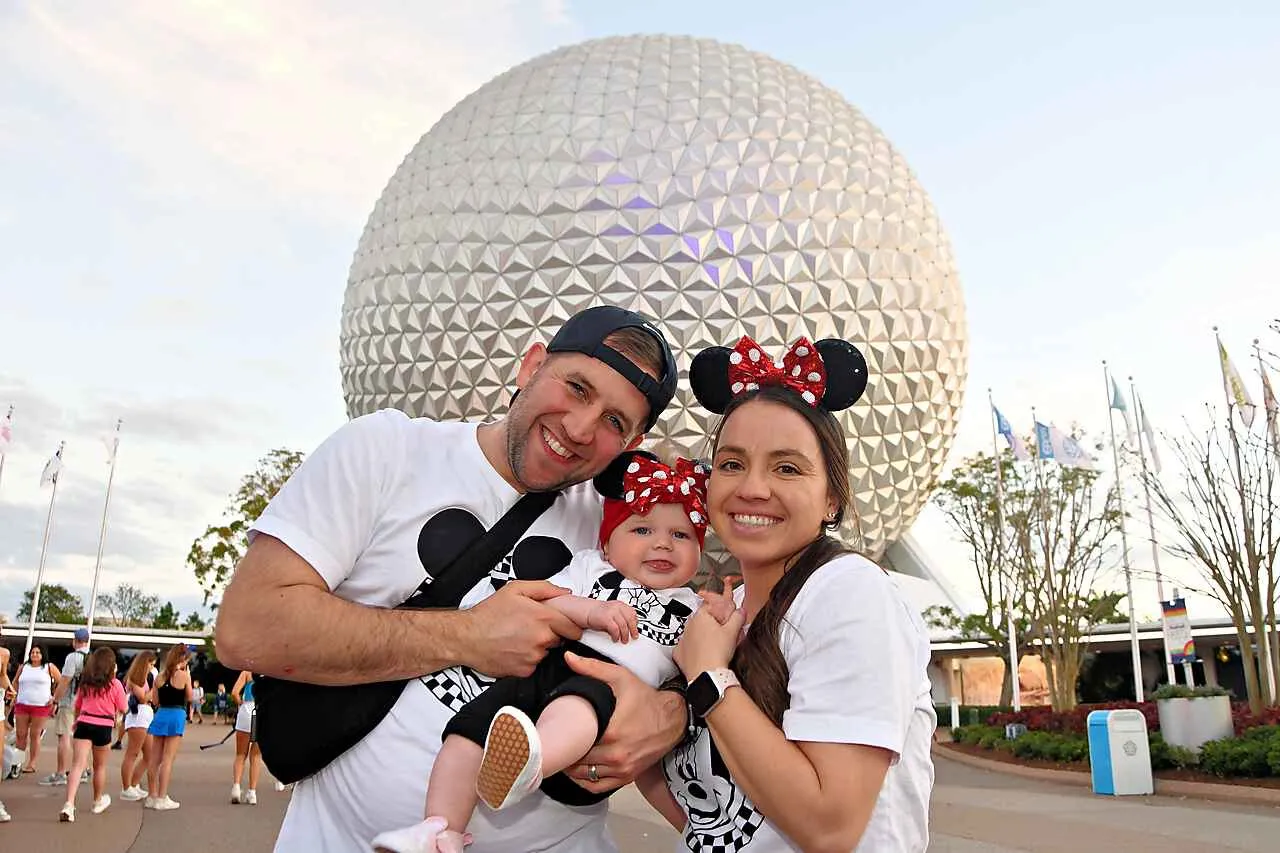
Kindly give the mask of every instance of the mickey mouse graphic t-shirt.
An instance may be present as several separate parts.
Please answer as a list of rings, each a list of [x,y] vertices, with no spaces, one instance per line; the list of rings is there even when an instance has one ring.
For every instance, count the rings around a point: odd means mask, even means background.
[[[815,570],[796,596],[781,623],[779,644],[788,669],[790,703],[781,725],[789,741],[871,745],[893,752],[893,758],[868,825],[856,850],[860,853],[924,853],[928,846],[928,809],[934,774],[929,750],[936,722],[926,670],[931,650],[922,619],[883,570],[860,556],[844,555]],[[775,826],[735,783],[707,728],[701,726],[696,737],[669,753],[662,764],[669,788],[688,819],[680,849],[700,853],[789,853],[802,850]],[[735,592],[740,606],[744,587]]]
[[[333,434],[299,468],[254,524],[252,533],[275,536],[308,562],[336,596],[365,605],[394,608],[433,580],[436,572],[512,507],[520,495],[491,467],[477,443],[477,424],[439,423],[386,410],[352,420]],[[316,775],[296,784],[275,848],[278,853],[344,853],[366,849],[376,833],[421,821],[429,776],[446,722],[493,680],[464,667],[454,667],[411,681],[388,716],[366,738]],[[604,820],[608,803],[571,809],[536,792],[519,804],[498,814],[478,810],[469,827],[476,840],[468,853],[509,853],[551,850],[568,853],[615,850]],[[539,517],[507,556],[467,594],[463,606],[474,606],[511,579],[546,580],[567,567],[574,553],[594,546],[601,518],[600,498],[589,483],[568,489]],[[316,709],[315,713],[342,713],[342,708]]]

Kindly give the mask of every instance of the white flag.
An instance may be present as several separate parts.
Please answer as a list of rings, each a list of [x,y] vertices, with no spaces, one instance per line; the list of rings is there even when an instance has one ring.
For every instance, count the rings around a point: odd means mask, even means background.
[[[47,462],[43,470],[40,481],[41,486],[52,484],[56,484],[59,475],[63,467],[62,458],[65,442],[62,442],[55,453]]]
[[[1061,466],[1095,470],[1094,462],[1089,455],[1074,438],[1058,429],[1054,424],[1049,426],[1050,434],[1050,440],[1053,451],[1053,457]]]
[[[8,450],[12,442],[12,422],[13,406],[10,406],[8,413],[3,420],[0,420],[0,456],[4,456]]]
[[[1246,428],[1250,428],[1254,419],[1256,407],[1238,371],[1230,359],[1225,348],[1219,339],[1218,346],[1224,385],[1229,405],[1233,404],[1239,409],[1241,420]]]
[[[1137,401],[1138,416],[1141,429],[1146,440],[1146,446],[1150,452],[1152,470],[1157,474],[1161,473],[1161,464],[1152,428],[1145,415],[1145,410],[1142,402],[1139,397]]]

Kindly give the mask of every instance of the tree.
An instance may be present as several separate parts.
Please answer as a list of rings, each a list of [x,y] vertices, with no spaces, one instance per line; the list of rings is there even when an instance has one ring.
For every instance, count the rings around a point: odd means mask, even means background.
[[[1004,491],[1003,516],[998,512],[996,497],[996,460],[981,453],[964,461],[940,487],[934,498],[961,539],[969,547],[983,598],[983,610],[963,617],[948,608],[933,608],[929,615],[933,624],[957,631],[1008,659],[1007,601],[1015,613],[1015,639],[1022,654],[1037,653],[1046,667],[1052,705],[1062,711],[1076,705],[1076,684],[1085,653],[1083,639],[1096,624],[1115,620],[1122,595],[1101,588],[1111,536],[1118,531],[1119,513],[1114,489],[1099,495],[1096,472],[1047,464],[1017,463],[1008,452],[1000,457]],[[1007,671],[1001,701],[1009,700],[1014,673]]]
[[[217,607],[217,600],[246,548],[248,529],[302,461],[303,453],[285,449],[275,449],[259,460],[256,469],[242,479],[238,488],[232,495],[221,524],[209,526],[203,534],[193,542],[187,559],[204,594],[204,603]]]
[[[1265,627],[1275,619],[1277,553],[1280,548],[1280,527],[1275,520],[1280,490],[1276,482],[1280,465],[1266,438],[1238,432],[1229,409],[1225,430],[1212,421],[1207,431],[1187,425],[1186,435],[1167,438],[1181,469],[1178,487],[1168,485],[1152,470],[1145,475],[1155,508],[1174,533],[1174,542],[1163,547],[1172,554],[1196,565],[1202,583],[1188,587],[1217,600],[1231,617],[1239,643],[1249,703],[1254,714],[1276,701],[1263,677],[1265,659],[1257,662],[1255,650],[1265,649]],[[1280,684],[1280,661],[1272,661]]]
[[[931,606],[925,615],[931,624],[978,642],[1005,661],[1009,660],[1007,603],[1014,606],[1015,643],[1021,654],[1030,653],[1028,623],[1022,614],[1027,598],[1027,577],[1014,563],[1001,557],[1006,553],[999,543],[1009,543],[1013,537],[1007,522],[1001,532],[996,497],[996,458],[981,453],[963,461],[939,487],[933,498],[970,552],[983,600],[982,611],[963,615],[948,606]],[[1001,706],[1012,702],[1014,670],[1006,664],[1000,699]],[[1013,481],[1015,463],[1011,454],[1005,452],[1000,461],[1002,475],[1008,481]],[[1010,504],[1010,495],[1005,495],[1006,513]],[[1020,493],[1013,498],[1022,500]]]
[[[158,596],[145,594],[140,588],[127,583],[119,583],[113,592],[99,595],[98,606],[106,610],[115,625],[126,627],[145,627],[151,624],[160,601]]]
[[[85,623],[86,617],[82,599],[59,584],[44,584],[41,589],[41,594],[36,616],[36,622],[68,624]],[[25,591],[17,615],[19,621],[28,621],[31,615],[34,592],[34,588]]]
[[[185,619],[182,623],[181,629],[185,631],[204,631],[207,627],[206,621],[201,617],[197,611],[192,611]]]
[[[175,630],[179,628],[179,615],[171,602],[165,602],[165,604],[159,608],[150,626],[156,629],[162,629]]]

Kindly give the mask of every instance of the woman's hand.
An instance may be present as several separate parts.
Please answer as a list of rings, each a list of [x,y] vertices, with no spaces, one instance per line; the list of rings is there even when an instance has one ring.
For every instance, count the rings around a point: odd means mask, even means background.
[[[674,653],[674,660],[687,679],[691,681],[704,671],[727,667],[739,642],[745,620],[743,612],[733,606],[732,590],[727,587],[725,592],[718,594],[710,593],[703,597],[706,605],[702,607],[687,620],[683,633]],[[715,614],[727,611],[727,607],[733,608],[722,623]]]

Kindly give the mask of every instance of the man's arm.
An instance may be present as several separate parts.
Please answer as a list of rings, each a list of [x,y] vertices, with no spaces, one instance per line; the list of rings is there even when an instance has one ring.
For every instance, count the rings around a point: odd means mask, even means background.
[[[215,638],[219,659],[226,666],[296,681],[330,685],[357,684],[416,677],[461,663],[491,676],[528,676],[547,651],[564,637],[577,639],[582,631],[567,617],[542,603],[567,592],[546,582],[512,581],[484,602],[468,610],[393,610],[352,603],[333,595],[317,571],[280,540],[260,532],[237,568],[219,607]]]

